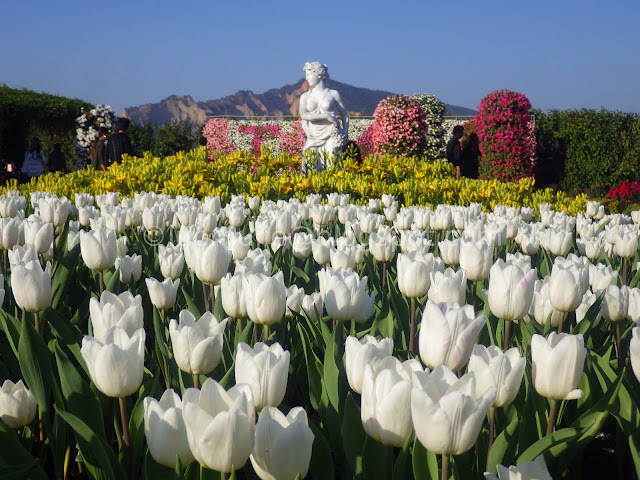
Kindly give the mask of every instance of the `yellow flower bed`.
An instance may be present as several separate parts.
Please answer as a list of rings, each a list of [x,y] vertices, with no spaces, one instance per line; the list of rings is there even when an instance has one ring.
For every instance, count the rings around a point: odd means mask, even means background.
[[[346,159],[340,167],[304,175],[299,172],[301,159],[284,155],[272,155],[266,150],[259,159],[243,151],[219,157],[214,165],[206,162],[206,152],[203,148],[162,158],[145,153],[144,158],[125,157],[121,164],[111,166],[106,172],[94,171],[91,167],[65,175],[54,173],[32,179],[30,183],[19,185],[12,181],[1,190],[18,189],[24,196],[34,191],[47,191],[72,198],[77,191],[96,195],[118,190],[123,196],[133,196],[135,192],[153,191],[174,196],[181,195],[203,198],[208,195],[219,196],[227,202],[233,194],[256,195],[264,199],[305,198],[308,193],[351,193],[352,201],[362,203],[385,193],[395,195],[404,206],[425,205],[433,207],[439,204],[467,205],[475,201],[488,209],[496,205],[537,207],[541,203],[550,203],[558,210],[563,210],[572,215],[584,211],[587,199],[585,195],[569,197],[561,191],[555,194],[550,190],[534,191],[532,181],[528,179],[513,183],[455,178],[453,168],[445,162],[414,158],[368,157],[361,165]]]

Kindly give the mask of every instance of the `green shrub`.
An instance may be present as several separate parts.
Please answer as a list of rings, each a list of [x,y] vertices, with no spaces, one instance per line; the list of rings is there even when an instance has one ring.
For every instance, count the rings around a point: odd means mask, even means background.
[[[579,191],[602,197],[611,189],[616,187],[623,181],[631,181],[640,179],[640,115],[606,110],[581,109],[560,111],[554,110],[546,112],[534,111],[537,134],[542,135],[547,146],[557,139],[563,140],[566,146],[566,162],[565,173],[560,185],[562,189],[574,192]]]

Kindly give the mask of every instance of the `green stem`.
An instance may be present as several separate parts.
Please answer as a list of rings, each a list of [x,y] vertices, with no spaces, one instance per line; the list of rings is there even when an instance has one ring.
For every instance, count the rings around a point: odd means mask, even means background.
[[[504,335],[503,352],[505,352],[509,349],[510,333],[511,321],[505,320],[505,330]]]
[[[193,378],[194,388],[198,389],[200,388],[199,381],[199,375],[197,374],[193,374]]]
[[[104,283],[104,275],[103,271],[100,271],[99,274],[99,283],[100,293],[102,296],[102,292],[103,294],[105,288]]]
[[[557,400],[551,400],[551,404],[550,409],[548,423],[546,431],[546,435],[548,435],[552,433],[554,428],[555,420],[557,405]]]
[[[202,285],[204,301],[205,305],[205,311],[209,310],[209,297],[207,293],[206,286],[207,285],[203,283]]]
[[[558,334],[562,333],[563,329],[563,325],[565,316],[565,312],[560,312],[560,319],[558,327]]]
[[[66,480],[67,477],[69,464],[71,455],[71,445],[69,442],[66,447],[63,470],[63,479]]]
[[[486,471],[490,471],[490,466],[489,461],[491,449],[494,441],[494,437],[495,415],[495,408],[491,406],[490,410],[490,414],[489,435],[489,441],[488,445],[487,458]]]
[[[411,320],[410,327],[409,350],[415,354],[414,344],[415,340],[415,325],[416,303],[416,299],[411,297]]]
[[[622,285],[625,286],[627,285],[627,277],[628,263],[628,259],[623,257],[622,281]]]
[[[215,307],[215,290],[214,285],[210,285],[210,309],[211,313],[214,313]]]
[[[449,456],[448,454],[443,454],[442,457],[442,465],[441,480],[448,480],[449,476],[449,465],[450,461]]]
[[[383,294],[386,290],[386,286],[387,268],[387,263],[385,262],[383,262],[382,279],[382,288]]]
[[[40,334],[40,321],[39,312],[35,312],[35,328],[38,334]]]
[[[129,433],[128,420],[126,409],[125,398],[118,398],[119,402],[121,417],[122,431],[123,439],[125,450],[125,455],[127,460],[129,471],[129,478],[133,478],[132,447],[131,441]]]
[[[392,480],[393,478],[394,453],[393,447],[391,446],[387,446],[386,470],[386,476],[387,480]]]
[[[337,336],[338,346],[339,360],[341,364],[342,360],[342,359],[344,351],[344,327],[343,322],[338,322],[337,327]]]

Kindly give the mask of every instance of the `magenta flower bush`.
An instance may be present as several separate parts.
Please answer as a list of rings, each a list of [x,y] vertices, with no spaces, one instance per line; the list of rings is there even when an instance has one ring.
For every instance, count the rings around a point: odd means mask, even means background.
[[[202,135],[207,138],[207,147],[211,155],[215,155],[215,152],[226,154],[232,153],[237,150],[237,149],[229,139],[229,119],[217,118],[215,119],[210,119],[205,125],[203,129]]]
[[[531,104],[527,97],[520,93],[508,90],[499,90],[486,95],[478,106],[478,113],[476,117],[477,132],[479,137],[482,156],[479,167],[480,179],[497,179],[505,181],[517,181],[525,177],[532,177],[535,151],[535,146],[534,126],[530,118],[529,112]]]
[[[240,125],[237,130],[244,135],[249,135],[252,137],[251,144],[253,152],[257,159],[261,157],[261,146],[266,140],[280,137],[280,127],[277,125]]]
[[[425,111],[417,100],[404,95],[393,95],[381,101],[374,112],[374,121],[372,129],[372,137],[376,156],[387,154],[397,156],[419,156],[424,149],[427,127]]]
[[[365,158],[373,154],[375,150],[373,139],[373,124],[364,130],[362,134],[355,140],[355,142],[360,150],[362,158]]]

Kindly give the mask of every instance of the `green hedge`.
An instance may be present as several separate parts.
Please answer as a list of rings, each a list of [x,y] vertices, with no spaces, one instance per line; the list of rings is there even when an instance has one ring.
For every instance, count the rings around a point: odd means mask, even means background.
[[[35,92],[27,89],[18,89],[10,88],[3,84],[0,88],[0,108],[2,112],[2,130],[0,148],[0,157],[21,164],[29,137],[36,137],[40,139],[43,149],[47,155],[53,150],[53,143],[60,142],[69,163],[77,156],[72,148],[75,135],[75,119],[84,111],[94,107],[90,103],[77,99],[71,99],[61,96]]]
[[[640,115],[606,110],[581,109],[560,111],[556,110],[545,112],[534,110],[537,134],[542,134],[546,145],[550,146],[556,138],[563,140],[566,146],[566,165],[564,177],[561,182],[561,188],[570,192],[585,192],[594,196],[604,197],[610,189],[616,187],[624,180],[632,181],[640,179]]]

